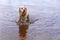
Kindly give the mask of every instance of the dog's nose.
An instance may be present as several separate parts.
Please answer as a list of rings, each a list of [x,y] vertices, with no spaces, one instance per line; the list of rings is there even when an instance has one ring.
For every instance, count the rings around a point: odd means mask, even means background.
[[[25,10],[22,11],[25,12]]]

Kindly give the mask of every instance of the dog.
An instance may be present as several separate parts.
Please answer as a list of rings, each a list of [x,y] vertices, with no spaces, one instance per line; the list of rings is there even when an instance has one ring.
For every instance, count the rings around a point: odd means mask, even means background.
[[[29,22],[29,15],[27,9],[28,8],[24,6],[20,6],[22,7],[19,7],[19,16],[17,20],[17,23],[25,23]]]
[[[19,15],[18,13],[19,16],[16,22],[18,23],[19,27],[19,35],[21,39],[24,39],[26,36],[27,30],[29,25],[25,23],[29,23],[29,16],[27,8],[28,7],[22,6],[20,7],[19,8]],[[22,24],[22,25],[21,26],[21,24]]]

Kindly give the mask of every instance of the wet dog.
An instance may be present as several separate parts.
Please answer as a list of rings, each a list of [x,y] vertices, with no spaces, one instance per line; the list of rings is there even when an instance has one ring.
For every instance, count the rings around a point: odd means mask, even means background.
[[[19,18],[17,19],[17,23],[25,23],[29,22],[29,15],[26,7],[24,6],[23,6],[19,8]]]
[[[28,12],[27,7],[23,6],[19,8],[19,16],[17,20],[17,21],[19,28],[19,35],[21,39],[24,39],[26,36],[27,30],[29,25],[25,23],[29,23],[29,16]],[[22,25],[21,26],[21,24],[22,24]]]

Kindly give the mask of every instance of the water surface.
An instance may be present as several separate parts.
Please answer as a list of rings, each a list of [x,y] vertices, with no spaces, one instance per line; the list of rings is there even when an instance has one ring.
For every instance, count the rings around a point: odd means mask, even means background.
[[[26,35],[25,40],[60,40],[60,0],[30,0],[32,1],[28,0],[23,1],[25,0],[0,0],[1,4],[0,2],[0,36],[1,38],[0,39],[3,40],[19,40],[19,35],[18,30],[19,28],[16,22],[16,20],[18,17],[18,8],[19,6],[24,4],[25,5],[26,5],[29,11],[30,18],[32,22],[35,22],[33,23],[28,26],[28,27]],[[38,19],[39,20],[37,20],[37,19]],[[35,21],[35,20],[36,20],[36,21]]]

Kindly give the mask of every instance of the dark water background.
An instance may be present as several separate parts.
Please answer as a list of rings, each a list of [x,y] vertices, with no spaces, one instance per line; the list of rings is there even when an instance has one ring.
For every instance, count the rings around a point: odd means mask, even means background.
[[[28,0],[0,0],[0,40],[19,40],[20,36],[19,38],[18,29],[18,25],[16,24],[16,20],[18,17],[18,7],[21,5],[26,5],[29,11],[30,18],[32,22],[35,22],[29,25],[26,35],[27,33],[26,38],[25,40],[60,40],[60,0],[30,0],[32,1]],[[36,19],[37,21],[35,21]],[[37,19],[38,19],[39,20],[37,20]]]

